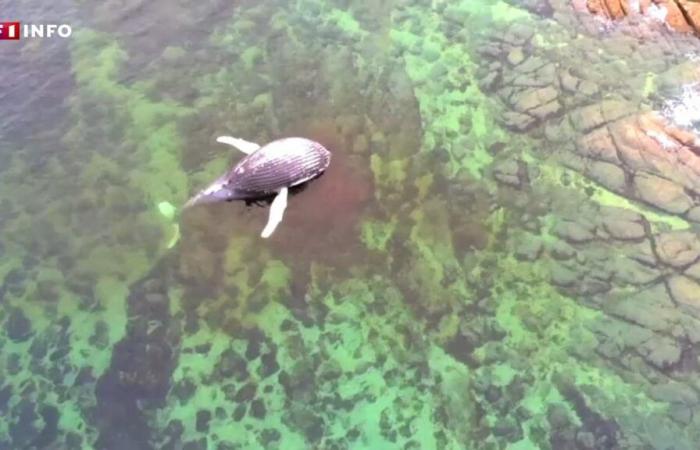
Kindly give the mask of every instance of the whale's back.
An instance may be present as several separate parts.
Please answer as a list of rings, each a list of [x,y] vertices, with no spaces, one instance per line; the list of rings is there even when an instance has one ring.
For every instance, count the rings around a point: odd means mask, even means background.
[[[231,170],[227,176],[229,180],[228,187],[241,199],[254,198],[274,194],[284,187],[293,187],[321,175],[329,165],[331,156],[330,152],[317,142],[303,138],[297,138],[293,137],[276,140],[269,143],[244,158]]]

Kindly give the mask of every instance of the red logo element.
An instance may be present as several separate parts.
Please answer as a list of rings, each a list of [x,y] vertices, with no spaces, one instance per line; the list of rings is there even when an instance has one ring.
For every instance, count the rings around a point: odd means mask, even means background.
[[[0,22],[0,40],[20,40],[20,22]]]

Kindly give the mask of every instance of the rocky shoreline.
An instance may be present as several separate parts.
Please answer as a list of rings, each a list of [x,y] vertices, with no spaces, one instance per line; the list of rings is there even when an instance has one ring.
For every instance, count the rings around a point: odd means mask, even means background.
[[[691,0],[574,0],[575,6],[580,10],[585,8],[592,13],[609,19],[616,20],[631,16],[639,15],[646,16],[667,24],[671,28],[679,32],[690,33],[700,36],[700,4]]]

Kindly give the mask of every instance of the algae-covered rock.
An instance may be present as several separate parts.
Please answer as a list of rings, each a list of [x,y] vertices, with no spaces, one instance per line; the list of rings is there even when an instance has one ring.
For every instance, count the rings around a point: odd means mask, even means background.
[[[22,342],[27,340],[32,334],[32,325],[30,320],[21,309],[15,307],[8,315],[5,322],[4,327],[8,338],[16,342]]]
[[[536,237],[531,235],[527,235],[527,237],[519,241],[517,248],[515,250],[515,256],[520,259],[530,261],[537,259],[540,255],[542,251],[543,246],[541,241]]]
[[[691,278],[680,275],[674,275],[668,281],[668,287],[672,297],[685,311],[697,318],[700,318],[700,283],[693,280]]]
[[[559,223],[554,227],[553,231],[555,234],[563,239],[573,243],[581,243],[589,241],[594,238],[594,225],[587,222],[585,218],[581,222],[563,221]]]
[[[656,400],[672,403],[680,403],[688,405],[695,405],[699,402],[698,393],[684,384],[671,381],[667,383],[654,385],[650,391],[650,396]]]
[[[499,181],[507,185],[509,185],[519,189],[525,187],[528,181],[527,167],[525,163],[521,161],[507,160],[497,164],[494,168],[494,177]]]

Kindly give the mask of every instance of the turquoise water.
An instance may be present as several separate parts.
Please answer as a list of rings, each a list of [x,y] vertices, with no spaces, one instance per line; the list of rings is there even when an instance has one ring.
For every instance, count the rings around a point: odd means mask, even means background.
[[[695,449],[700,438],[700,242],[699,40],[639,18],[612,24],[576,11],[568,1],[372,1],[368,0],[55,2],[50,5],[0,0],[3,19],[72,24],[70,39],[0,41],[0,206],[0,449]],[[261,143],[292,134],[316,139],[334,152],[329,172],[290,199],[285,218],[271,239],[259,239],[268,208],[235,203],[179,211],[185,201],[242,156],[215,139],[222,134]]]

